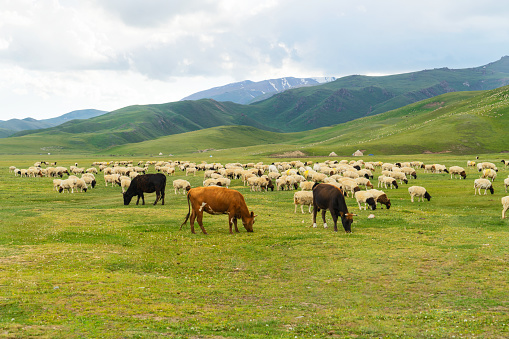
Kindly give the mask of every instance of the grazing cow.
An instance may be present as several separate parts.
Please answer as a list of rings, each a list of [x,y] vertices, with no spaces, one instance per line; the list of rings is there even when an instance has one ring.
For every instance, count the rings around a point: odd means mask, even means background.
[[[202,220],[204,212],[215,215],[220,214],[228,214],[229,230],[232,235],[232,223],[235,227],[235,231],[239,232],[237,225],[237,219],[241,218],[245,229],[249,232],[253,232],[253,225],[255,216],[253,212],[249,212],[243,196],[240,192],[223,187],[211,186],[206,187],[198,187],[190,189],[187,195],[189,211],[185,219],[180,228],[190,220],[191,232],[195,234],[194,225],[195,218],[196,219],[203,233],[208,234],[204,228]]]
[[[316,227],[316,216],[318,211],[322,208],[322,217],[325,229],[327,225],[325,218],[326,210],[330,211],[334,224],[334,231],[337,231],[337,220],[340,215],[345,232],[351,233],[351,226],[354,214],[349,213],[347,207],[343,193],[339,188],[329,184],[315,184],[313,188],[313,227]]]
[[[139,175],[133,178],[128,188],[124,194],[123,192],[124,204],[128,206],[133,196],[138,196],[137,200],[136,205],[138,205],[140,198],[142,198],[142,204],[145,205],[144,197],[144,193],[151,193],[156,192],[156,199],[154,205],[161,199],[161,204],[164,205],[164,201],[166,181],[166,176],[161,173],[149,174]]]

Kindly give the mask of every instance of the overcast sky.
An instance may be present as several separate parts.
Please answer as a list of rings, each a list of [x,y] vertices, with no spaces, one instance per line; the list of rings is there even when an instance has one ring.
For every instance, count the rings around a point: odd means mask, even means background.
[[[288,76],[298,77],[394,74],[442,67],[465,68],[485,65],[509,54],[509,2],[498,0],[431,0],[425,1],[365,0],[132,0],[0,0],[0,120],[29,117],[40,119],[58,116],[74,110],[92,108],[110,111],[130,105],[173,102],[198,91],[243,80],[257,81]]]

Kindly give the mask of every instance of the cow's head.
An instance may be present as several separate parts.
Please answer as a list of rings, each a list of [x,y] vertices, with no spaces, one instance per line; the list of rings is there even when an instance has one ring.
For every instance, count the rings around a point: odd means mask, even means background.
[[[254,212],[251,212],[249,216],[241,218],[244,226],[248,233],[249,232],[253,232],[253,223],[254,225],[256,215],[254,215]]]
[[[353,218],[354,214],[350,213],[346,213],[346,214],[341,212],[341,218],[344,229],[346,233],[351,233],[351,225],[353,222]]]
[[[128,192],[121,193],[123,194],[124,205],[129,205],[132,199],[133,195],[129,194],[126,193]]]

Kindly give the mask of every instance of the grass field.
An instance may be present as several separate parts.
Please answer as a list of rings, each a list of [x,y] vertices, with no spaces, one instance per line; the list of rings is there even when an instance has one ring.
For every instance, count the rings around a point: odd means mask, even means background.
[[[188,209],[186,196],[173,194],[172,180],[186,175],[178,171],[176,177],[168,177],[165,206],[153,205],[155,194],[146,194],[147,205],[123,205],[120,187],[105,187],[102,175],[97,175],[99,185],[85,193],[60,194],[52,190],[52,178],[19,178],[8,172],[8,166],[27,168],[40,158],[29,159],[25,156],[5,156],[0,161],[0,198],[2,202],[0,228],[0,337],[13,338],[147,338],[158,337],[181,338],[357,338],[376,337],[397,338],[462,337],[505,338],[509,336],[508,262],[509,220],[502,220],[500,198],[506,195],[502,181],[509,173],[500,163],[501,155],[483,155],[482,159],[500,164],[494,195],[473,196],[473,180],[479,176],[476,170],[468,168],[466,180],[451,180],[448,174],[424,174],[421,168],[416,179],[396,190],[385,190],[394,205],[390,210],[360,211],[354,199],[346,199],[350,211],[356,213],[352,234],[321,228],[311,228],[311,214],[294,213],[293,191],[251,192],[236,179],[231,186],[243,193],[249,208],[258,215],[252,234],[241,227],[238,234],[229,235],[226,216],[204,215],[204,225],[210,235],[190,234],[189,224],[179,231]],[[384,161],[411,160],[464,166],[471,157],[446,155],[418,155],[369,159]],[[406,188],[412,184],[425,186],[432,196],[431,201],[411,203]],[[65,166],[77,163],[87,168],[92,161],[115,160],[101,157],[66,156],[55,160]],[[286,159],[259,158],[248,153],[213,158],[223,163],[235,161],[263,161],[267,163]],[[206,154],[191,154],[185,160],[212,162]],[[203,173],[187,178],[193,186],[200,186]]]

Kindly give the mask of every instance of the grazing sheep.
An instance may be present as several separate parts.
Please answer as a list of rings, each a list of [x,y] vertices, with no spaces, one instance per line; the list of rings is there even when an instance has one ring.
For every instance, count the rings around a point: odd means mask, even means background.
[[[77,179],[75,178],[67,178],[69,179],[62,180],[60,183],[59,189],[59,193],[61,193],[65,190],[70,193],[73,193],[76,186]]]
[[[216,179],[218,187],[219,186],[220,186],[228,188],[229,187],[231,183],[231,179],[227,178],[223,178],[221,177]]]
[[[95,176],[94,178],[92,174],[87,175],[85,174],[83,174],[81,178],[82,179],[84,180],[88,187],[89,184],[93,189],[95,187],[96,183]]]
[[[355,180],[359,186],[365,186],[366,188],[366,189],[374,187],[372,183],[367,178],[363,177],[360,177],[356,179]]]
[[[394,186],[397,190],[398,188],[397,182],[394,178],[382,175],[378,177],[378,187],[380,187],[382,186],[387,189],[388,187],[388,186],[392,189]]]
[[[474,167],[476,166],[476,162],[474,161],[467,161],[467,166],[470,167]]]
[[[373,189],[369,190],[368,191],[373,194],[374,197],[376,202],[381,204],[381,205],[385,205],[387,209],[390,209],[391,205],[390,199],[387,196],[384,191]],[[380,207],[382,210],[382,206]]]
[[[406,173],[396,171],[394,172],[392,172],[389,176],[395,179],[400,181],[401,185],[403,183],[407,184],[408,182],[408,180],[405,174]]]
[[[505,219],[506,215],[505,214],[506,212],[509,208],[509,196],[506,196],[501,199],[501,202],[503,206],[502,215],[502,219]]]
[[[446,172],[444,173],[449,173],[449,172],[446,167],[446,166],[439,164],[433,164],[432,167],[432,172],[435,173],[441,173]]]
[[[502,164],[503,162],[505,166],[509,166],[509,160],[501,160]]]
[[[509,177],[505,179],[504,178],[504,183],[505,191],[507,194],[507,189],[509,186]]]
[[[195,167],[188,167],[187,169],[186,167],[185,173],[186,171],[186,176],[190,175],[188,174],[193,174],[193,176],[195,176],[197,172],[197,168]]]
[[[498,171],[498,168],[493,163],[489,162],[482,162],[477,164],[478,171],[480,172],[485,169],[491,169],[495,171]]]
[[[299,191],[294,193],[294,200],[295,208],[294,213],[296,213],[297,207],[297,205],[301,205],[301,212],[304,213],[303,208],[304,204],[309,206],[309,213],[311,213],[311,208],[313,204],[313,192],[311,191]]]
[[[214,179],[210,178],[203,181],[203,187],[214,186],[220,186],[220,185],[217,180],[218,179]]]
[[[76,187],[77,190],[80,189],[80,192],[86,192],[88,189],[88,187],[86,183],[83,179],[79,178],[77,178],[75,187]]]
[[[464,169],[464,168],[457,166],[451,166],[449,169],[449,171],[451,175],[451,179],[456,178],[456,175],[460,176],[460,178],[466,179],[466,173]]]
[[[373,194],[368,191],[359,191],[355,192],[355,197],[358,204],[360,210],[362,209],[361,207],[361,203],[364,203],[365,210],[367,210],[367,205],[369,204],[371,209],[374,210],[376,209],[376,202],[374,197]]]
[[[190,183],[186,180],[180,179],[178,179],[173,181],[173,186],[175,190],[175,194],[181,193],[180,192],[180,190],[182,190],[182,194],[186,194],[191,188],[191,187]]]
[[[311,180],[315,182],[316,183],[325,181],[324,180],[328,176],[322,173],[316,173],[316,172],[311,175]]]
[[[409,166],[405,166],[401,168],[401,170],[407,177],[407,178],[411,176],[412,177],[415,179],[417,179],[417,177],[415,169]]]
[[[120,185],[122,189],[122,193],[126,193],[125,192],[129,187],[131,183],[131,178],[127,177],[122,177],[120,181]]]
[[[494,181],[497,175],[497,172],[494,170],[489,168],[485,168],[482,173],[481,178],[490,178],[492,182]]]
[[[304,182],[300,182],[299,185],[302,191],[312,191],[312,188],[315,183],[311,181],[302,181]]]
[[[474,182],[474,194],[475,196],[478,190],[479,194],[480,195],[481,195],[480,191],[482,190],[480,189],[485,189],[484,195],[488,194],[487,193],[488,188],[489,189],[491,194],[494,194],[494,190],[492,184],[492,182],[486,179],[476,179]]]
[[[415,195],[418,199],[418,203],[422,199],[423,202],[425,197],[429,202],[431,198],[431,197],[425,188],[420,186],[412,186],[408,188],[409,193],[411,197],[411,201],[413,204],[414,200]]]
[[[120,176],[119,174],[111,174],[109,175],[104,175],[105,182],[105,186],[108,186],[108,183],[111,183],[113,188],[114,184],[121,185]]]
[[[17,169],[16,166],[10,166],[9,169],[10,174],[11,173],[15,171]]]
[[[53,182],[53,187],[55,191],[58,191],[59,190],[62,179],[54,179]]]
[[[344,193],[345,196],[348,197],[348,192],[351,192],[351,196],[353,199],[355,192],[360,191],[360,189],[356,181],[352,179],[348,178],[344,178],[339,182],[338,183]]]
[[[434,165],[428,165],[422,164],[421,167],[422,168],[424,169],[424,173],[431,172],[433,173],[434,171]]]

